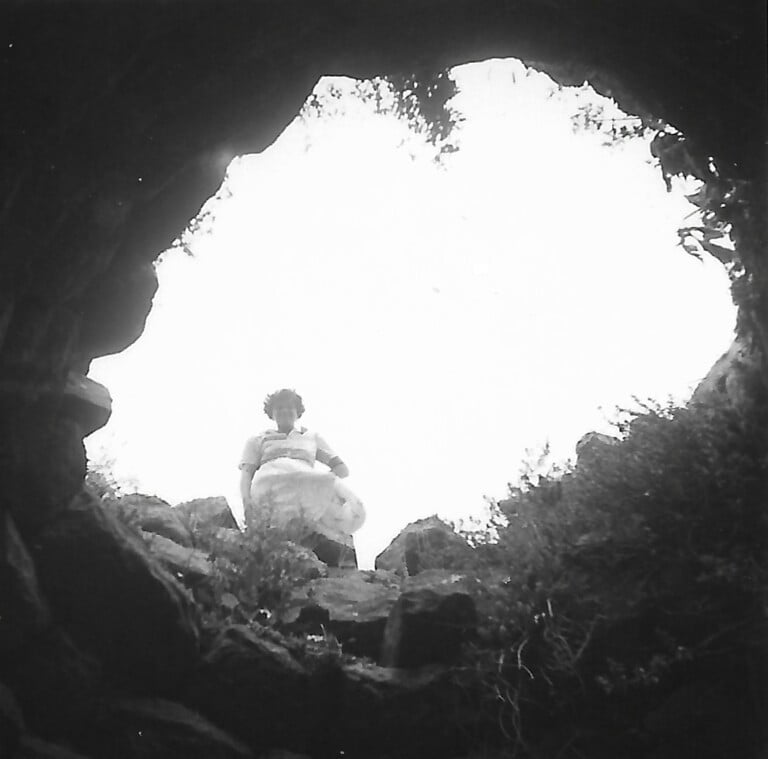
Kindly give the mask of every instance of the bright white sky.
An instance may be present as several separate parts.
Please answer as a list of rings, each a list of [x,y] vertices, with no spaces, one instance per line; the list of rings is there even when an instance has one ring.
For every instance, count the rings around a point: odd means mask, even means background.
[[[555,459],[571,458],[577,439],[588,430],[605,430],[614,406],[631,404],[632,396],[683,399],[731,342],[735,315],[724,270],[714,261],[699,262],[676,247],[676,231],[692,208],[679,190],[669,195],[643,141],[606,149],[597,133],[573,134],[569,118],[586,94],[572,89],[551,98],[552,81],[512,60],[460,66],[454,73],[461,91],[454,103],[466,118],[459,135],[460,150],[438,168],[423,145],[398,121],[350,98],[342,100],[343,115],[293,122],[267,152],[235,159],[229,170],[229,199],[216,203],[214,231],[194,242],[195,257],[168,252],[157,269],[161,285],[143,337],[122,354],[93,362],[90,376],[109,387],[115,406],[110,424],[86,441],[92,460],[114,459],[116,475],[172,502],[224,493],[239,516],[237,463],[245,439],[271,425],[262,412],[263,397],[280,386],[296,387],[308,408],[300,423],[321,433],[351,467],[349,483],[365,502],[369,518],[356,537],[361,566],[366,567],[407,522],[435,513],[454,519],[482,512],[484,494],[502,497],[527,453],[550,441]]]

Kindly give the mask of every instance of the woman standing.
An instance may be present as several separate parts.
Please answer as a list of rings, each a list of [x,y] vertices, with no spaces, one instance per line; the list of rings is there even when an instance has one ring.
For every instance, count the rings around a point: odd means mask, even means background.
[[[293,390],[285,388],[268,395],[264,403],[264,413],[275,422],[275,427],[248,439],[245,445],[240,464],[241,473],[240,488],[247,528],[251,530],[263,525],[287,528],[304,545],[312,549],[322,561],[332,566],[357,566],[352,535],[364,523],[365,513],[361,500],[340,480],[350,475],[347,466],[320,435],[295,425],[305,410],[301,396]],[[327,472],[314,470],[315,461],[319,461],[331,470]]]

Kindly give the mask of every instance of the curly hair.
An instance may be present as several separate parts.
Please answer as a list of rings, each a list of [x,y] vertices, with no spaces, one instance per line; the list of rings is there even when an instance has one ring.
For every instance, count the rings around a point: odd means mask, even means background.
[[[265,398],[263,408],[266,415],[273,420],[273,411],[275,404],[281,401],[289,401],[293,403],[297,411],[297,418],[302,416],[305,410],[302,398],[294,389],[287,388],[283,388],[272,393]]]

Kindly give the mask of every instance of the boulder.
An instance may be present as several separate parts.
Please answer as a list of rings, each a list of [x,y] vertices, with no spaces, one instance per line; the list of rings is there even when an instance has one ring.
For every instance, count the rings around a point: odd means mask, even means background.
[[[191,682],[184,701],[258,752],[278,747],[301,752],[306,749],[308,740],[308,724],[313,707],[309,673],[291,654],[287,648],[243,625],[233,625],[221,631],[212,642]]]
[[[78,648],[69,636],[60,629],[53,627],[28,641],[26,646],[7,662],[3,663],[0,676],[13,693],[22,711],[26,728],[33,734],[57,742],[65,742],[81,749],[80,742],[86,730],[100,718],[107,688],[98,662]]]
[[[40,592],[35,566],[9,512],[0,512],[0,658],[10,655],[24,643],[29,637],[37,634],[49,624],[50,618],[48,607]]]
[[[583,466],[591,464],[609,449],[621,441],[617,438],[595,431],[591,431],[584,434],[576,444],[575,449],[577,460],[577,466]]]
[[[467,692],[463,687],[464,674],[439,667],[428,667],[417,670],[402,670],[386,668],[362,661],[342,663],[338,687],[326,697],[330,703],[323,742],[329,756],[384,757],[402,759],[461,756],[471,741],[475,725],[468,722],[477,720],[477,714],[469,711],[461,703]]]
[[[106,387],[86,376],[70,370],[63,391],[62,407],[69,416],[79,423],[84,435],[88,435],[104,426],[110,418],[112,409],[112,400],[109,392]]]
[[[90,754],[111,759],[165,759],[169,757],[182,757],[186,759],[250,759],[254,755],[248,748],[212,724],[199,714],[177,703],[156,699],[142,700],[121,700],[111,705],[108,714],[100,724],[93,726],[89,736]]]
[[[736,407],[744,407],[753,399],[759,396],[764,390],[762,367],[759,352],[751,347],[744,336],[736,338],[729,348],[714,364],[693,392],[690,403],[695,404],[706,404],[721,400],[726,400]]]
[[[167,537],[149,532],[142,532],[141,536],[151,553],[174,575],[188,584],[192,584],[211,576],[213,569],[209,555],[205,552],[198,549],[180,545]]]
[[[88,492],[84,491],[42,530],[33,547],[41,586],[49,599],[56,619],[69,632],[76,643],[103,663],[106,671],[129,690],[166,695],[174,690],[197,660],[198,638],[195,610],[188,594],[153,558],[139,537],[121,523]]]
[[[225,497],[220,496],[196,499],[179,504],[174,509],[180,515],[189,530],[196,535],[200,533],[210,534],[220,528],[233,529],[239,528]]]
[[[9,688],[0,681],[0,757],[13,757],[18,746],[25,728],[21,710],[13,694]]]
[[[385,550],[376,557],[375,564],[376,569],[391,570],[412,576],[426,569],[464,569],[472,566],[475,556],[472,547],[446,523],[435,515],[411,523],[404,528]]]
[[[117,500],[117,507],[122,519],[133,526],[146,532],[157,534],[173,541],[182,546],[191,547],[193,543],[192,535],[185,522],[184,516],[178,512],[169,504],[160,498],[137,493],[123,496]]]
[[[394,574],[381,571],[336,571],[336,575],[312,581],[294,590],[279,617],[279,625],[287,631],[320,634],[332,633],[338,640],[346,653],[378,660],[385,626],[390,613],[400,593],[400,581]]]
[[[46,405],[42,403],[32,406],[22,403],[16,398],[5,397],[0,386],[0,438],[3,442],[0,458],[0,478],[4,477],[8,463],[13,461],[16,473],[13,483],[0,487],[0,509],[9,509],[20,533],[28,543],[55,513],[63,509],[81,489],[86,472],[86,460],[82,430],[79,424],[62,413],[45,413]],[[41,475],[39,464],[46,461],[45,474]]]
[[[382,663],[388,667],[411,668],[431,664],[451,664],[458,658],[463,644],[475,633],[477,625],[477,610],[472,597],[466,586],[467,578],[463,575],[434,571],[427,576],[421,576],[406,586],[393,608],[386,625],[382,650]]]

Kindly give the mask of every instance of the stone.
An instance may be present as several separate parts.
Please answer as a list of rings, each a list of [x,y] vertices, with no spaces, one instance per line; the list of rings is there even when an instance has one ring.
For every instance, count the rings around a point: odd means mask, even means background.
[[[101,718],[107,688],[99,663],[80,649],[64,631],[54,627],[29,640],[25,647],[0,666],[0,676],[13,693],[23,713],[26,727],[29,732],[55,742],[65,742],[80,750],[83,736],[86,730]]]
[[[9,512],[0,512],[0,658],[10,655],[27,641],[29,637],[38,634],[50,624],[50,613],[39,587],[36,570],[33,562]]]
[[[345,653],[379,659],[384,630],[388,617],[400,593],[400,581],[394,574],[381,571],[337,570],[338,574],[313,581],[295,589],[279,616],[279,625],[283,630],[308,634],[332,634],[337,638]]]
[[[383,552],[375,558],[375,569],[391,570],[410,575],[414,575],[426,569],[461,569],[471,567],[475,556],[472,547],[447,524],[436,515],[410,523],[405,527]]]
[[[744,337],[737,337],[725,353],[717,360],[697,386],[690,399],[690,404],[705,404],[727,399],[736,408],[745,406],[763,391],[762,370],[758,351],[752,348]]]
[[[0,482],[6,483],[0,490],[0,508],[9,510],[22,536],[29,541],[49,518],[65,507],[81,488],[86,472],[86,459],[81,428],[77,422],[58,412],[50,412],[51,396],[33,404],[23,403],[13,396],[5,398],[0,391],[0,438],[3,442],[0,451]],[[40,461],[46,461],[45,477],[40,475]],[[8,479],[12,470],[14,478]]]
[[[419,581],[407,584],[392,610],[386,624],[382,652],[382,663],[388,667],[410,668],[433,664],[451,664],[459,658],[463,644],[475,633],[477,625],[477,610],[471,594],[464,586],[467,578],[463,575],[435,572],[432,576],[415,578]]]
[[[84,435],[88,435],[106,425],[111,415],[112,409],[112,399],[106,387],[85,376],[70,370],[63,392],[63,406],[67,415],[77,421],[81,428]]]
[[[139,537],[122,524],[88,492],[83,492],[40,533],[33,547],[41,585],[49,599],[56,619],[83,649],[97,657],[111,677],[133,691],[147,691],[162,695],[172,693],[194,665],[199,650],[195,610],[188,593],[151,556]]]
[[[577,458],[577,466],[586,466],[596,461],[608,450],[620,442],[618,438],[594,431],[591,431],[584,434],[576,444],[575,450]]]
[[[0,681],[0,757],[10,757],[14,756],[25,730],[24,720],[20,708],[11,690]]]
[[[175,510],[182,518],[192,534],[204,533],[209,534],[220,528],[231,529],[239,528],[225,497],[219,497],[199,498],[176,505]]]
[[[213,569],[209,554],[199,549],[183,546],[168,538],[157,534],[142,531],[141,536],[150,551],[174,576],[188,584],[193,584],[211,576]]]
[[[117,500],[116,505],[124,521],[146,532],[157,534],[174,541],[182,546],[191,547],[193,543],[192,535],[182,515],[168,503],[157,497],[137,493],[123,496]]]
[[[110,705],[107,716],[98,724],[93,726],[88,737],[91,755],[113,759],[165,759],[169,757],[182,757],[186,759],[250,759],[254,756],[247,747],[211,723],[199,714],[180,704],[160,699],[120,700]]]
[[[291,654],[287,648],[243,625],[232,625],[222,630],[211,643],[186,693],[184,702],[258,752],[277,747],[300,752],[305,751],[308,744],[308,722],[315,706],[312,701],[309,672]]]
[[[471,741],[472,728],[467,719],[476,719],[476,715],[469,715],[462,707],[462,673],[438,667],[427,667],[416,670],[401,670],[383,667],[364,661],[342,663],[338,688],[326,696],[330,703],[326,715],[325,732],[322,742],[329,756],[388,757],[402,759],[417,759],[461,755]]]

